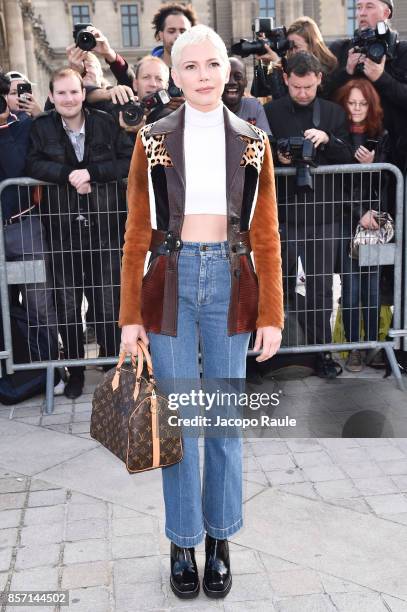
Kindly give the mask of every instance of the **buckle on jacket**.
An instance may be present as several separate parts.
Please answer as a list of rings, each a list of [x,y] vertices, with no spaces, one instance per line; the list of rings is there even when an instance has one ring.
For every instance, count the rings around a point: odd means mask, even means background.
[[[163,245],[165,250],[165,251],[170,252],[178,251],[182,249],[183,245],[183,243],[180,237],[175,236],[171,231],[167,232]]]
[[[231,248],[232,252],[237,254],[238,255],[248,254],[248,249],[244,242],[240,241],[239,242],[232,245]]]

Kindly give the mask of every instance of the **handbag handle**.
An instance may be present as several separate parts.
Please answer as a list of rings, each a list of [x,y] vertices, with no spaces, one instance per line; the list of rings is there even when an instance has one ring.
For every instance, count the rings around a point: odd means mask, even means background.
[[[136,382],[137,394],[138,396],[138,391],[140,379],[142,373],[144,360],[143,357],[143,353],[141,349],[138,344],[137,349],[137,356],[131,353],[130,352],[133,369],[136,376]],[[118,388],[120,379],[121,369],[128,353],[125,351],[121,351],[119,355],[119,359],[116,367],[116,371],[113,378],[111,383],[113,391],[114,391]]]
[[[143,341],[138,339],[137,344],[139,349],[141,349],[146,361],[148,373],[149,374],[150,382],[154,382],[155,380],[151,356],[147,347]]]

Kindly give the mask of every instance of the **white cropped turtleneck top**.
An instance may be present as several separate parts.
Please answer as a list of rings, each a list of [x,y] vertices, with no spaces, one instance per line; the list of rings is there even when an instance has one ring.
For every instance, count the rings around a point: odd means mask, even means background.
[[[210,214],[227,215],[226,192],[226,172],[225,139],[223,108],[222,102],[214,111],[202,112],[197,110],[185,102],[185,123],[184,144],[186,188],[185,214]]]

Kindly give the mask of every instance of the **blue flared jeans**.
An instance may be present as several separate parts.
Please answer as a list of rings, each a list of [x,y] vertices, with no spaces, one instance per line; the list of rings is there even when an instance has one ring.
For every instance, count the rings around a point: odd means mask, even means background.
[[[149,334],[151,352],[155,375],[159,385],[163,384],[166,390],[187,392],[193,387],[208,386],[214,388],[215,381],[245,380],[246,358],[250,334],[246,333],[228,336],[227,325],[231,283],[230,266],[227,242],[206,244],[186,242],[181,250],[178,265],[178,312],[176,337],[153,333]],[[166,519],[165,532],[168,538],[180,547],[193,547],[202,541],[205,531],[211,536],[218,539],[226,539],[242,527],[242,440],[240,436],[204,435],[204,465],[201,491],[198,435],[183,435],[184,456],[181,462],[162,469],[162,477]],[[180,406],[179,411],[180,416],[188,412],[188,407]],[[199,350],[201,354],[202,382],[200,378]]]

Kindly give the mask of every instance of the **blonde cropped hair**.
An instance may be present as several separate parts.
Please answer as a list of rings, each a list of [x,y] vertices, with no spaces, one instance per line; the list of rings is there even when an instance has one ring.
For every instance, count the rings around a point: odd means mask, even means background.
[[[223,63],[227,66],[229,65],[228,53],[224,42],[222,39],[214,30],[207,26],[202,24],[198,24],[190,29],[185,31],[177,38],[172,47],[171,56],[172,64],[175,69],[178,67],[184,48],[191,45],[196,45],[203,42],[208,41],[212,43],[219,53]]]

